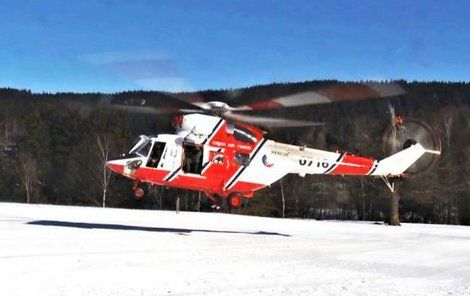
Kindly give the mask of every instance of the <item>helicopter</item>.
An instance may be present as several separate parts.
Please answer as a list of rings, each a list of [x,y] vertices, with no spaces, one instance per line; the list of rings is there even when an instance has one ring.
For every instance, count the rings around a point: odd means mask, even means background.
[[[151,136],[141,135],[137,143],[128,152],[106,162],[106,167],[115,173],[133,180],[132,187],[136,198],[142,198],[145,193],[143,183],[203,192],[217,208],[224,205],[233,208],[241,207],[254,197],[255,192],[272,184],[289,174],[293,174],[303,177],[310,174],[333,175],[369,176],[381,178],[390,189],[394,191],[393,180],[405,176],[405,172],[425,154],[438,155],[442,152],[437,145],[425,145],[406,133],[407,125],[402,117],[397,116],[392,120],[399,133],[405,131],[403,138],[402,149],[380,160],[368,157],[360,156],[347,152],[333,152],[279,142],[268,139],[265,132],[261,127],[301,127],[322,125],[322,123],[309,121],[264,117],[241,113],[245,111],[274,109],[331,103],[339,101],[388,97],[400,95],[403,91],[400,87],[392,84],[374,83],[376,84],[356,84],[352,93],[349,85],[327,90],[311,91],[233,107],[223,101],[193,102],[183,101],[191,107],[179,109],[179,114],[171,120],[176,133]],[[156,110],[156,106],[148,106],[145,100],[128,100],[119,104],[121,108],[131,108],[135,111],[148,113]],[[427,130],[427,126],[411,122],[416,127]],[[398,133],[394,133],[395,140]]]

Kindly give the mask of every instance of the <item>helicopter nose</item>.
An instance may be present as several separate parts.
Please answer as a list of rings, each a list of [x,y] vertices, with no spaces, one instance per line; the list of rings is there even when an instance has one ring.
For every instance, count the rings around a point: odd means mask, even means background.
[[[105,165],[108,169],[114,172],[122,175],[124,171],[124,164],[122,160],[108,160]]]

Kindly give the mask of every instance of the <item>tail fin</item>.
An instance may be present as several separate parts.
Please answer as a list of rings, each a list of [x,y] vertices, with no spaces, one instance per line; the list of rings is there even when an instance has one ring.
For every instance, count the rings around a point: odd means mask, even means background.
[[[400,175],[418,160],[421,156],[427,152],[432,153],[439,153],[435,151],[429,151],[424,148],[421,144],[417,143],[407,148],[384,159],[379,161],[375,170],[372,175],[383,176],[396,176]]]

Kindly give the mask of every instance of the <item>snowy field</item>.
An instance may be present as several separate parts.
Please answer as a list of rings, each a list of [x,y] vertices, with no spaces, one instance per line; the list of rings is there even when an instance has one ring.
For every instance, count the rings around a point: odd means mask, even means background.
[[[470,227],[414,224],[406,224],[401,227],[391,227],[372,223],[278,219],[211,213],[179,213],[160,211],[149,211],[0,203],[0,295],[260,295],[470,295]]]

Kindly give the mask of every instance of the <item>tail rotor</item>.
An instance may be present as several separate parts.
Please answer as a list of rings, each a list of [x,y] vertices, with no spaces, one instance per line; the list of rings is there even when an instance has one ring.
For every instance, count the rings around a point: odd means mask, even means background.
[[[392,154],[418,143],[423,146],[427,153],[426,153],[415,163],[407,169],[406,173],[408,176],[413,175],[418,175],[426,172],[434,166],[438,160],[442,150],[442,144],[438,132],[430,125],[420,120],[413,118],[406,118],[402,116],[395,115],[393,108],[391,108],[391,114],[392,122],[390,126],[387,130],[384,136],[384,149],[387,154]]]

